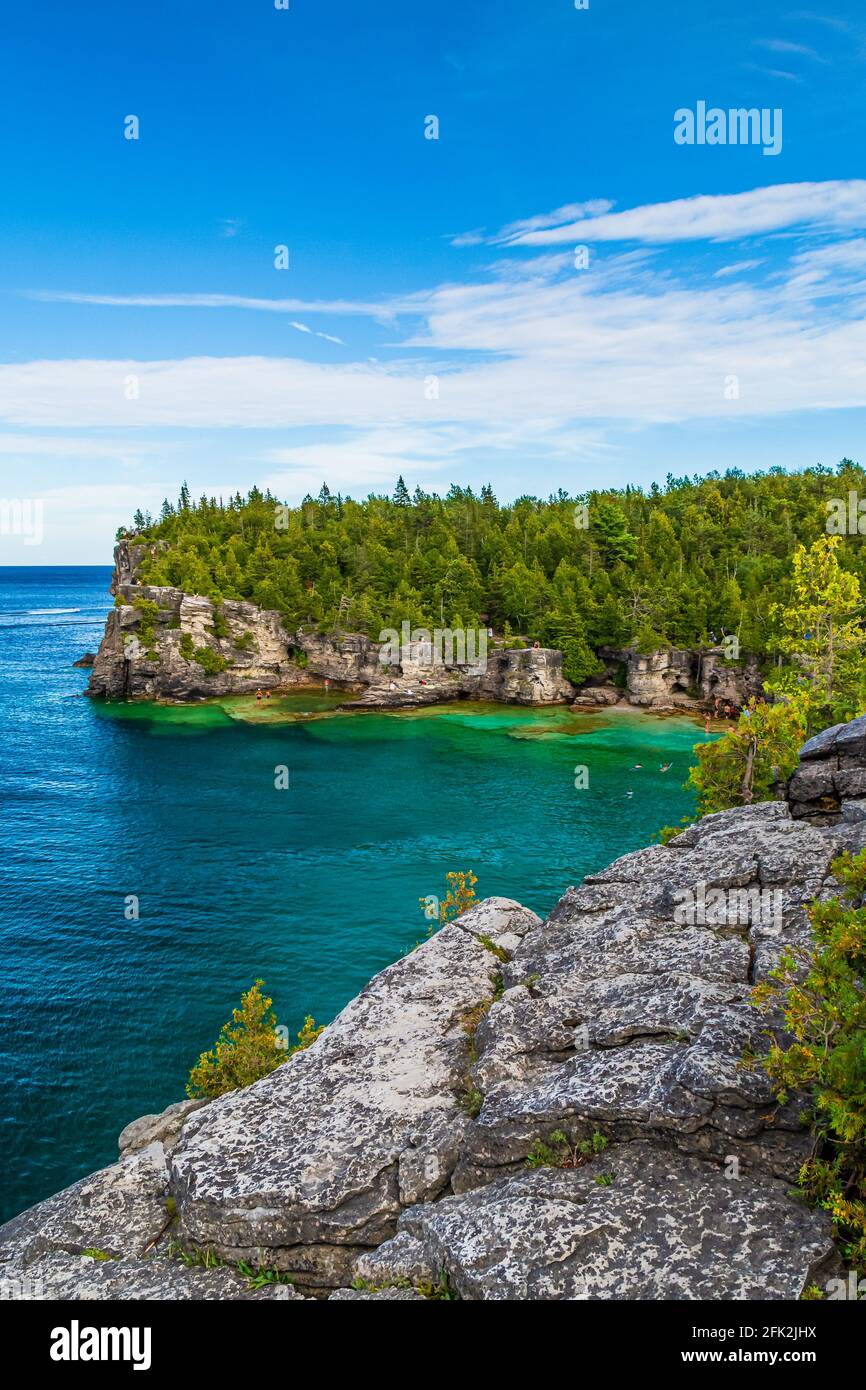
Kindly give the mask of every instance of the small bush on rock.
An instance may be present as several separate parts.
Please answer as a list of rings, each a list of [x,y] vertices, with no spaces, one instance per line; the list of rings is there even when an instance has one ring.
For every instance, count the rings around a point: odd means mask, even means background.
[[[241,998],[241,1008],[233,1010],[232,1022],[224,1025],[213,1048],[201,1054],[198,1063],[192,1068],[186,1089],[188,1097],[212,1099],[227,1092],[253,1083],[273,1071],[295,1053],[310,1046],[323,1030],[310,1016],[306,1017],[295,1046],[286,1048],[272,1008],[272,999],[262,994],[263,981],[259,979]]]
[[[800,1184],[809,1197],[831,1213],[843,1255],[857,1268],[866,1264],[866,852],[853,856],[845,853],[833,863],[833,872],[843,887],[843,897],[811,904],[809,916],[815,941],[811,949],[790,949],[784,954],[777,969],[753,991],[754,1002],[764,1011],[781,1009],[791,1041],[773,1041],[763,1063],[783,1104],[791,1091],[805,1091],[811,1096],[811,1120],[816,1139],[812,1155],[801,1169]]]

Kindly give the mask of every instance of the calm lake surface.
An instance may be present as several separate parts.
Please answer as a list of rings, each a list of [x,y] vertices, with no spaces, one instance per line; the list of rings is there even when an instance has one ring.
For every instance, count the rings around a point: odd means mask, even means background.
[[[247,698],[187,708],[97,705],[81,696],[89,675],[71,662],[98,645],[110,601],[108,568],[0,569],[0,782],[4,811],[0,833],[0,958],[3,985],[2,1220],[116,1157],[116,1134],[131,1119],[182,1098],[187,1073],[255,977],[264,977],[280,1021],[296,1031],[308,1011],[325,1023],[378,971],[426,935],[419,897],[444,894],[447,869],[473,869],[479,896],[506,894],[546,915],[568,885],[623,853],[647,844],[661,824],[677,821],[694,804],[681,785],[703,729],[691,721],[617,712],[594,715],[469,704],[406,714],[336,713],[337,697],[303,693],[259,709]],[[289,790],[275,789],[275,768],[289,768]],[[124,916],[129,894],[139,899],[139,921]],[[589,788],[575,789],[577,765],[588,768]]]

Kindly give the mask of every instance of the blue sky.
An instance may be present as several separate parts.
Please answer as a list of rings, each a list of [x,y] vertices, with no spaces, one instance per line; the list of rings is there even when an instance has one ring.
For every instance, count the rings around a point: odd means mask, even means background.
[[[291,1],[287,12],[264,0],[230,3],[153,0],[145,7],[47,2],[5,16],[0,152],[4,213],[0,230],[0,496],[44,500],[44,543],[0,534],[0,564],[105,563],[117,525],[189,481],[193,493],[229,493],[257,482],[294,501],[326,481],[354,497],[391,488],[398,474],[433,491],[491,480],[500,498],[637,482],[724,467],[804,466],[859,455],[866,403],[866,183],[861,176],[866,137],[866,13],[854,2],[813,10],[759,0],[713,5],[563,0]],[[676,144],[675,111],[706,107],[782,110],[782,151],[767,156],[759,145]],[[140,120],[139,140],[123,138],[128,115]],[[274,268],[278,245],[289,247],[289,269]],[[439,118],[439,139],[424,138],[429,115]],[[575,246],[587,247],[588,266],[575,265]]]

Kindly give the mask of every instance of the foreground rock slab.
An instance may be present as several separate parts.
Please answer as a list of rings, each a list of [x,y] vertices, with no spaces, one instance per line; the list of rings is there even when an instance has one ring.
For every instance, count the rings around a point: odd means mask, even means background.
[[[404,1213],[398,1236],[359,1262],[359,1271],[373,1285],[394,1280],[426,1281],[444,1275],[460,1298],[472,1300],[769,1300],[798,1298],[804,1287],[835,1266],[835,1253],[826,1217],[790,1200],[786,1183],[760,1178],[726,1177],[724,1171],[697,1159],[637,1144],[620,1145],[580,1169],[537,1169]]]
[[[170,1157],[171,1189],[177,1200],[183,1236],[198,1247],[213,1249],[219,1256],[285,1270],[302,1285],[335,1287],[349,1282],[357,1254],[393,1235],[399,1213],[407,1206],[439,1197],[447,1190],[469,1118],[461,1102],[468,1067],[466,1016],[492,1000],[503,953],[512,951],[540,923],[536,915],[507,899],[493,898],[483,902],[376,977],[311,1046],[254,1086],[229,1094],[190,1116]]]

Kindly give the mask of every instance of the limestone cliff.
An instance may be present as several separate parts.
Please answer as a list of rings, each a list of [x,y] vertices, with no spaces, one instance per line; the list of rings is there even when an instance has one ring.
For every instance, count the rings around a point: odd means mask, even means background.
[[[646,654],[630,647],[625,649],[602,648],[600,655],[605,665],[605,676],[582,690],[578,701],[585,705],[612,703],[616,696],[637,707],[660,709],[714,709],[716,702],[739,710],[753,697],[761,697],[763,690],[757,658],[749,654],[739,661],[729,661],[721,647],[704,650],[659,648]],[[619,680],[619,689],[610,683],[615,679]]]
[[[429,649],[417,641],[406,644],[398,664],[384,665],[381,646],[363,634],[287,631],[278,613],[263,610],[251,603],[226,600],[218,609],[209,599],[170,587],[142,585],[138,577],[142,559],[160,545],[121,541],[116,548],[111,592],[123,602],[109,616],[88,687],[89,695],[113,699],[151,698],[184,701],[230,694],[251,694],[261,687],[284,690],[325,681],[358,697],[349,703],[356,709],[413,707],[466,698],[528,705],[569,703],[575,700],[575,687],[563,676],[563,653],[552,649],[493,649],[482,663],[434,660]],[[630,649],[601,649],[606,673],[580,690],[575,702],[586,709],[621,702],[656,709],[712,709],[717,700],[739,708],[762,689],[756,658],[730,663],[721,651],[660,650],[647,654]],[[157,606],[152,622],[142,613],[141,601]]]
[[[836,891],[830,865],[838,852],[866,847],[866,722],[865,717],[807,744],[801,770],[826,766],[835,799],[780,801],[709,815],[669,843],[627,855],[566,892],[545,922],[512,900],[489,898],[375,977],[310,1046],[258,1083],[203,1105],[188,1102],[126,1128],[118,1162],[25,1213],[0,1230],[0,1261],[9,1296],[84,1299],[284,1297],[414,1298],[444,1277],[459,1297],[471,1300],[675,1299],[792,1299],[838,1269],[828,1214],[797,1202],[790,1190],[808,1146],[798,1097],[777,1105],[763,1072],[741,1065],[746,1048],[763,1049],[765,1021],[750,1004],[750,992],[789,945],[809,939],[805,904]],[[296,1285],[249,1293],[236,1262],[285,1271]],[[172,1257],[170,1242],[217,1254],[219,1269],[187,1268]],[[699,908],[710,888],[735,907],[708,919]],[[526,1164],[541,1140],[558,1160],[552,1167]],[[83,1252],[95,1248],[114,1257],[98,1264]]]
[[[148,698],[184,701],[230,694],[249,694],[261,687],[284,690],[327,680],[336,688],[359,695],[358,708],[402,707],[468,698],[523,704],[564,703],[574,698],[574,688],[562,675],[562,652],[542,649],[491,651],[482,663],[456,659],[436,660],[430,648],[419,642],[409,643],[399,664],[384,665],[379,644],[361,634],[329,634],[286,630],[279,614],[246,602],[226,601],[217,607],[209,599],[164,586],[139,584],[137,573],[147,547],[123,541],[117,546],[111,592],[123,602],[109,614],[100,648],[94,661],[88,691],[89,695],[115,699]],[[141,605],[155,605],[153,614]]]

